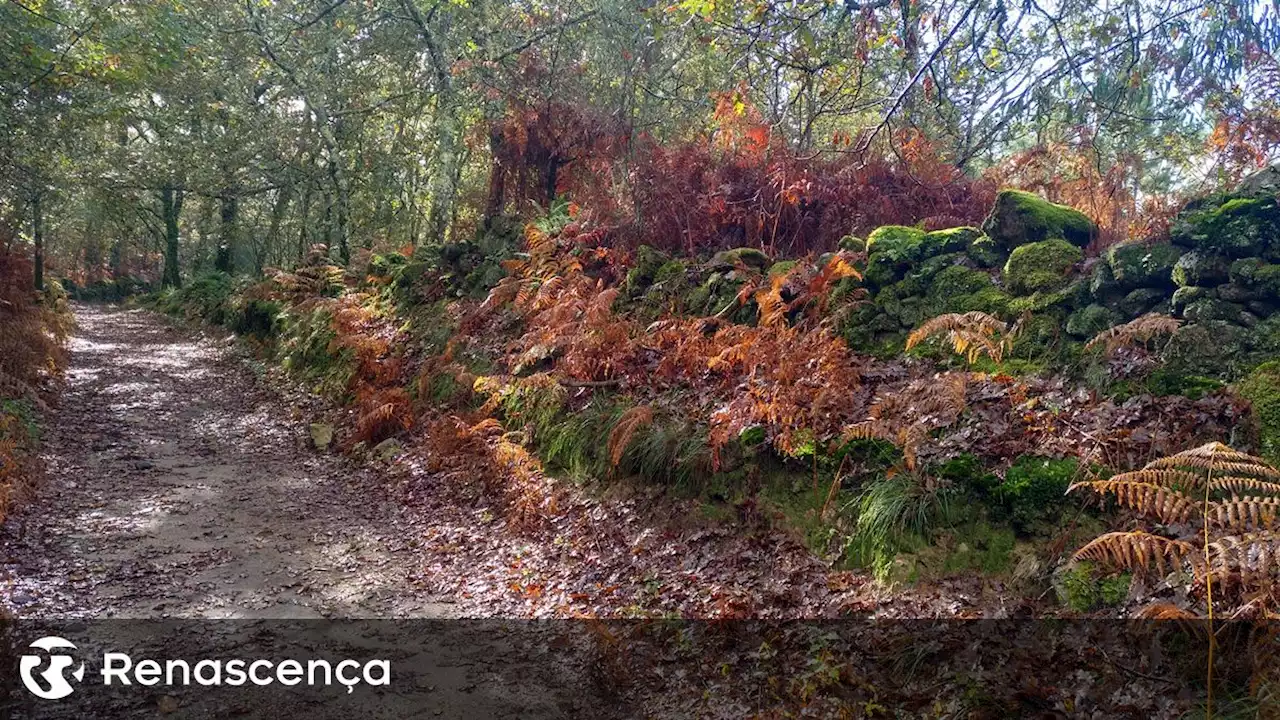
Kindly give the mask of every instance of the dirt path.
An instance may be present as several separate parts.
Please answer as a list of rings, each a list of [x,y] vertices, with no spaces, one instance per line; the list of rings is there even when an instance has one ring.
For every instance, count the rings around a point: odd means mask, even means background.
[[[365,489],[376,480],[352,463],[307,449],[303,423],[275,394],[264,391],[227,339],[197,338],[167,326],[160,317],[140,310],[81,307],[77,312],[79,329],[72,341],[68,385],[43,441],[51,472],[35,503],[1,535],[19,575],[6,601],[19,616],[226,618],[447,617],[451,607],[404,589],[417,563],[402,528],[408,521],[401,506]]]
[[[241,698],[192,691],[178,698],[179,717],[308,713],[317,717],[504,717],[572,717],[589,696],[570,667],[528,658],[511,637],[474,623],[283,624],[265,619],[364,618],[448,618],[459,613],[420,588],[421,561],[409,511],[379,489],[379,473],[309,447],[303,409],[289,404],[315,402],[303,395],[291,399],[267,389],[229,338],[199,335],[169,326],[164,318],[142,310],[80,306],[65,393],[47,420],[43,446],[49,470],[34,500],[0,529],[0,608],[21,619],[51,620],[59,631],[91,628],[89,643],[157,641],[172,655],[180,648],[246,646],[341,649],[369,657],[392,650],[412,687],[331,706],[333,698],[271,695]],[[92,709],[101,716],[173,710],[174,698],[135,693]],[[77,618],[241,618],[237,623],[180,623],[169,626],[65,622]],[[63,707],[68,715],[83,714],[85,707]],[[0,691],[0,716],[9,710]]]

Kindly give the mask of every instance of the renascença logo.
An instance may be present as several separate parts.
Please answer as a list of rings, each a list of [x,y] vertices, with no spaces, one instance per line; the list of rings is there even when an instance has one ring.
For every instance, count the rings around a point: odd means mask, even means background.
[[[202,659],[194,662],[178,659],[159,660],[145,659],[136,662],[128,653],[106,652],[102,657],[100,674],[103,685],[182,686],[194,684],[204,686],[285,685],[344,686],[349,694],[358,685],[389,686],[391,678],[390,660],[375,659],[362,663],[349,658],[335,663],[320,659],[305,661],[288,659],[277,662],[263,659],[250,660],[237,658],[228,660]],[[47,636],[32,643],[30,647],[48,652],[48,667],[38,673],[45,656],[37,654],[22,655],[20,669],[23,683],[30,692],[42,699],[57,700],[71,695],[75,689],[67,680],[65,671],[76,661],[70,654],[52,652],[56,649],[76,650],[74,644],[61,637]],[[81,663],[70,675],[78,682],[84,682],[85,664]]]
[[[72,666],[74,659],[71,655],[52,652],[56,649],[77,649],[74,644],[60,637],[54,636],[46,636],[31,643],[30,647],[48,652],[49,666],[37,675],[35,670],[43,664],[44,659],[41,655],[27,654],[20,658],[20,672],[23,683],[30,692],[43,699],[55,700],[69,696],[75,689],[67,680],[64,671]],[[78,683],[83,680],[84,663],[71,673]],[[43,686],[36,680],[37,676],[44,680]]]

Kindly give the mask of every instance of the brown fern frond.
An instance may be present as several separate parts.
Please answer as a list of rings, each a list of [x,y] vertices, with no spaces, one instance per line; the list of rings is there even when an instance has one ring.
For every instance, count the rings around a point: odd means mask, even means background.
[[[1255,587],[1261,586],[1269,588],[1275,584],[1276,577],[1280,574],[1280,538],[1270,531],[1220,537],[1209,545],[1210,569],[1214,580],[1225,583],[1238,583],[1244,586]]]
[[[1257,492],[1275,494],[1280,495],[1280,483],[1269,482],[1255,478],[1229,476],[1213,479],[1210,484],[1211,488],[1215,490],[1225,490],[1234,493]]]
[[[1197,506],[1194,500],[1170,488],[1149,483],[1117,480],[1094,480],[1075,483],[1068,488],[1068,493],[1081,486],[1101,494],[1113,493],[1118,503],[1146,515],[1152,516],[1164,523],[1187,522]]]
[[[1096,562],[1112,568],[1134,571],[1149,571],[1153,564],[1160,575],[1166,575],[1170,569],[1180,566],[1183,561],[1194,554],[1194,548],[1189,543],[1139,531],[1126,532],[1111,532],[1098,537],[1075,553],[1074,559],[1078,561],[1085,560]]]
[[[1280,477],[1280,473],[1273,468],[1262,458],[1240,452],[1218,442],[1212,442],[1169,456],[1157,459],[1144,466],[1149,469],[1184,467],[1196,468],[1218,472],[1226,470],[1242,469],[1241,475],[1264,477]]]
[[[1006,324],[993,316],[979,311],[963,313],[954,313],[939,315],[923,323],[909,335],[906,344],[906,349],[910,350],[921,342],[935,335],[961,330],[971,333],[992,336],[998,332],[1004,332],[1007,328]]]
[[[1154,603],[1143,608],[1134,613],[1133,617],[1137,619],[1172,621],[1198,620],[1199,616],[1187,610],[1168,603]]]
[[[957,354],[962,355],[972,364],[983,352],[997,362],[1001,360],[1010,340],[1008,325],[991,315],[978,311],[940,315],[923,323],[909,335],[906,344],[907,351],[933,336],[945,334]],[[997,340],[996,334],[1003,336]]]
[[[1166,315],[1150,313],[1124,324],[1112,327],[1097,334],[1085,344],[1085,350],[1091,349],[1101,344],[1105,346],[1105,353],[1110,354],[1121,348],[1145,343],[1157,335],[1174,333],[1180,326],[1181,321]]]
[[[1217,526],[1233,530],[1245,531],[1268,530],[1274,527],[1278,509],[1280,509],[1280,498],[1247,496],[1211,502],[1206,510],[1209,520]]]
[[[1144,469],[1119,474],[1111,477],[1110,481],[1145,483],[1182,491],[1204,488],[1205,478],[1201,475],[1196,473],[1171,469]]]
[[[616,467],[621,461],[628,447],[638,431],[652,423],[654,415],[652,409],[647,406],[637,406],[626,411],[619,419],[610,434],[607,448],[612,466]]]

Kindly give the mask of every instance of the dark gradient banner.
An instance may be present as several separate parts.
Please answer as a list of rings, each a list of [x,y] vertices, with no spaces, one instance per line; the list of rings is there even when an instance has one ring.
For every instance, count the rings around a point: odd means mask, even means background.
[[[1270,698],[1280,696],[1275,648],[1280,624],[1216,624],[1212,641],[1204,623],[1034,620],[964,621],[804,621],[236,620],[74,621],[22,620],[0,624],[4,653],[0,716],[10,718],[166,717],[365,718],[897,717],[1004,717],[1177,718],[1193,712],[1203,717],[1212,681],[1215,715],[1230,710],[1268,715]]]

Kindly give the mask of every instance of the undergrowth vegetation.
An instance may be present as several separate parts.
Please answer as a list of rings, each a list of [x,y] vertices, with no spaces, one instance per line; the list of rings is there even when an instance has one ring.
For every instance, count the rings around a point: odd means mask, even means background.
[[[702,502],[708,518],[788,529],[839,567],[870,569],[881,582],[893,584],[980,573],[1031,589],[1057,582],[1068,547],[1103,529],[1111,509],[1085,508],[1064,495],[1072,483],[1132,470],[1190,444],[1233,438],[1248,427],[1267,428],[1265,399],[1250,409],[1242,395],[1260,396],[1256,380],[1233,395],[1224,380],[1181,372],[1164,358],[1186,321],[1155,311],[1099,328],[1083,339],[1066,334],[1067,313],[1055,307],[1082,291],[1080,283],[1038,281],[1032,295],[1012,295],[988,307],[923,317],[901,341],[905,355],[863,355],[847,329],[863,309],[881,302],[874,273],[912,276],[910,268],[946,260],[930,277],[978,274],[966,292],[1004,294],[999,260],[980,270],[964,253],[1003,252],[983,245],[989,231],[1007,244],[1029,247],[1031,220],[988,219],[983,228],[930,233],[910,228],[884,228],[825,253],[776,261],[761,249],[739,248],[699,256],[608,244],[609,228],[572,206],[560,202],[529,222],[515,242],[507,224],[497,229],[509,246],[496,273],[470,249],[436,245],[366,256],[344,268],[330,263],[321,245],[294,271],[270,270],[260,282],[211,273],[153,299],[160,310],[233,328],[300,379],[350,408],[350,423],[338,429],[339,448],[358,453],[420,435],[430,444],[429,465],[472,497],[499,505],[512,529],[536,534],[546,527],[561,497],[560,482],[644,485]],[[1115,582],[1079,574],[1066,605],[1080,612],[1115,604]],[[1045,212],[1089,241],[1089,221],[1070,209],[1018,198],[1018,213]],[[933,248],[924,256],[892,243]],[[1061,280],[1073,260],[1048,273]]]
[[[65,364],[65,342],[72,326],[66,294],[58,283],[49,281],[43,291],[35,290],[31,265],[24,255],[12,246],[11,238],[0,234],[0,522],[13,506],[25,498],[38,471],[34,453],[39,434],[38,419]]]

